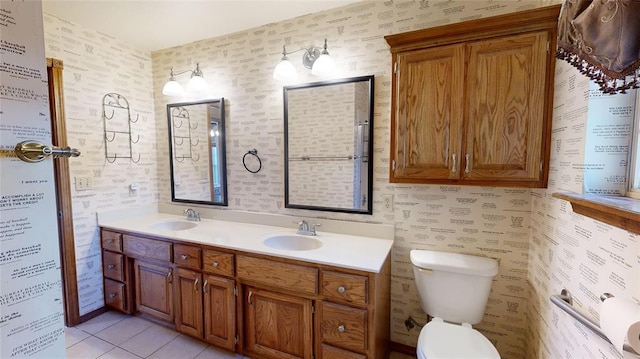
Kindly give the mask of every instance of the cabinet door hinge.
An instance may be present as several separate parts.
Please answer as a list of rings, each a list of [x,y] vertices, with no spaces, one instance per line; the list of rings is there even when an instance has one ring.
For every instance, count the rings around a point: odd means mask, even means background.
[[[63,219],[64,216],[63,211],[58,211],[58,217],[59,219]]]
[[[540,161],[540,169],[539,167],[540,172],[542,172],[544,167],[544,161]]]
[[[234,345],[237,345],[239,340],[239,338],[237,334],[236,334],[234,338]]]
[[[392,170],[395,171],[396,167],[396,161],[394,160],[392,160]]]
[[[394,64],[394,70],[393,68],[394,73],[397,73],[398,71],[398,64],[396,61]]]
[[[547,41],[546,47],[546,51],[548,55],[550,51],[550,41]]]
[[[238,296],[238,291],[237,286],[234,286],[234,296]]]

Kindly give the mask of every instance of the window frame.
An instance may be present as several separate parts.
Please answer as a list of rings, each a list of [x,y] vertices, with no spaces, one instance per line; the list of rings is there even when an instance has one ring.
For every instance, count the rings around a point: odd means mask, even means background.
[[[636,99],[634,109],[634,119],[632,129],[632,138],[629,150],[629,157],[627,179],[627,188],[625,196],[631,198],[640,199],[640,91],[636,90]]]

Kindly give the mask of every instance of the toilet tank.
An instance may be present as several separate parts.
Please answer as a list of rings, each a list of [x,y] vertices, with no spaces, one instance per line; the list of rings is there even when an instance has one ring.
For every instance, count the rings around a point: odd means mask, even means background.
[[[410,250],[410,258],[413,265],[415,280],[423,310],[432,317],[439,317],[448,322],[476,324],[482,320],[489,295],[493,278],[498,273],[498,264],[496,260],[489,258],[455,253],[420,250]]]

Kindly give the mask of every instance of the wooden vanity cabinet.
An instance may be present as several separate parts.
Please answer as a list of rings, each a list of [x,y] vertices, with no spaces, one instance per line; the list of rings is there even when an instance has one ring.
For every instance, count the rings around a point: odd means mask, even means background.
[[[203,274],[204,278],[203,290],[204,298],[204,340],[209,343],[228,350],[234,351],[236,344],[236,295],[237,291],[235,282],[233,279],[212,275]]]
[[[391,159],[390,182],[396,182],[496,186],[546,187],[548,174],[556,34],[559,5],[477,20],[384,37],[391,47],[394,76],[392,80]]]
[[[389,338],[389,275],[390,267],[388,258],[380,273],[371,273],[277,258],[249,255],[237,255],[237,280],[243,284],[244,330],[244,355],[256,354],[261,358],[308,358],[311,354],[318,358],[361,358],[379,359],[386,358]],[[298,327],[293,323],[302,323],[305,327]],[[308,353],[310,342],[313,352]]]
[[[101,241],[103,249],[102,255],[104,286],[104,297],[106,305],[120,311],[127,313],[131,313],[132,309],[132,300],[129,288],[131,282],[128,269],[129,267],[125,256],[122,251],[122,234],[111,231],[103,230],[101,233]]]
[[[292,358],[309,359],[313,358],[313,341],[312,300],[249,286],[245,288],[246,298],[244,302],[244,354],[268,358]]]
[[[233,276],[233,254],[203,249],[192,245],[174,244],[174,262],[177,266],[174,291],[176,300],[176,329],[183,333],[206,341],[217,346],[230,350],[234,350],[236,341],[236,288],[234,280],[217,275],[205,273],[207,272],[229,276]]]
[[[105,301],[115,309],[140,314],[175,325],[176,330],[228,350],[237,352],[245,356],[266,359],[294,358],[369,359],[386,359],[389,344],[390,262],[388,257],[380,273],[373,273],[293,260],[137,235],[124,234],[102,229],[105,285]],[[107,296],[112,292],[123,301],[109,301]]]
[[[202,291],[204,290],[201,286],[203,282],[201,273],[186,269],[180,268],[176,268],[174,283],[175,301],[175,309],[176,315],[175,319],[176,329],[181,332],[202,339],[204,331],[203,310],[203,298]]]
[[[128,296],[132,298],[131,302],[135,303],[133,312],[142,314],[167,323],[173,325],[174,321],[173,267],[172,262],[172,242],[160,240],[129,234],[120,234],[122,241],[122,250],[125,263],[131,264],[133,274],[127,274],[133,278],[133,288],[129,288]],[[103,237],[109,231],[103,230]]]
[[[136,312],[144,314],[159,320],[173,324],[174,322],[174,295],[173,284],[174,276],[173,269],[169,263],[158,264],[139,259],[134,259],[135,290]]]

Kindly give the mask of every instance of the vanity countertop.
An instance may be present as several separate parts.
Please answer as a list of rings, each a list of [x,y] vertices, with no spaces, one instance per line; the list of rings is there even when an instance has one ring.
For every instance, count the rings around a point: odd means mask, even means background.
[[[203,218],[194,228],[176,231],[170,230],[160,230],[152,228],[153,224],[165,221],[184,221],[184,216],[162,213],[155,213],[121,219],[109,220],[99,220],[99,227],[187,242],[243,251],[251,253],[262,254],[335,266],[378,273],[390,252],[394,240],[326,232],[318,229],[316,238],[324,244],[318,249],[300,251],[277,249],[266,246],[263,242],[266,238],[276,235],[294,235],[298,229],[237,222],[207,219]]]

